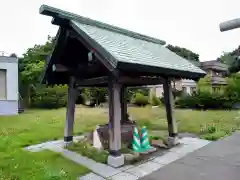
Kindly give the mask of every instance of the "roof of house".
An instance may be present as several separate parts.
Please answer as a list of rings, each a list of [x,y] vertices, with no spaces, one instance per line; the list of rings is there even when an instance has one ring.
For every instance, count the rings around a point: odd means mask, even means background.
[[[18,58],[16,57],[4,56],[0,56],[0,63],[18,63]]]
[[[205,72],[191,63],[187,60],[181,57],[164,47],[165,42],[161,40],[124,29],[87,18],[55,8],[44,5],[42,5],[40,9],[41,14],[54,17],[52,23],[62,26],[64,23],[73,30],[88,44],[106,61],[111,65],[113,69],[124,71],[151,73],[158,75],[173,77],[181,77],[185,78],[196,79],[204,76]]]
[[[211,69],[213,70],[227,72],[228,70],[228,65],[221,62],[217,60],[211,60],[207,61],[201,62],[201,66],[199,66],[203,69]]]

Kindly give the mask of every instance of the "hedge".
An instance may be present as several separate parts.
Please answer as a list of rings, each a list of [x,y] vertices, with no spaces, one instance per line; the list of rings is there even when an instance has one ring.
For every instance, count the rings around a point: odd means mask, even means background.
[[[182,96],[178,98],[175,100],[175,104],[177,108],[183,108],[202,109],[231,109],[235,101],[232,99],[228,98],[225,94],[216,92],[213,93],[209,92],[204,92],[198,91],[200,92],[195,93],[192,95],[188,95]]]
[[[67,87],[65,86],[44,87],[39,86],[41,87],[37,87],[31,98],[31,107],[38,108],[44,108],[49,109],[58,108],[66,106],[67,102]]]
[[[144,106],[148,104],[148,100],[149,100],[148,96],[145,96],[141,93],[137,92],[135,95],[135,96],[132,97],[132,103],[138,106]]]

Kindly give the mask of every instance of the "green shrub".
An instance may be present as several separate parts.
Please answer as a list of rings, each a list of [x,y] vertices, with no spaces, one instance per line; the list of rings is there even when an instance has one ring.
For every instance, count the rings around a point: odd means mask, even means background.
[[[153,106],[157,106],[161,105],[161,103],[160,98],[156,97],[156,95],[154,95],[151,97],[150,104]]]
[[[76,152],[80,154],[96,161],[97,162],[103,163],[107,163],[107,158],[109,154],[107,151],[103,150],[99,150],[95,148],[89,143],[85,140],[81,140],[80,142],[74,143],[68,147],[67,148],[72,151]]]
[[[91,104],[95,104],[98,105],[103,102],[106,102],[107,98],[106,100],[107,94],[107,88],[98,88],[92,87],[94,88],[90,87],[92,88],[84,88],[82,92],[83,96],[85,101],[87,101],[87,100],[91,102]]]
[[[185,95],[178,98],[176,98],[175,103],[176,107],[179,108],[197,108],[198,100],[195,96]]]
[[[58,108],[66,106],[67,102],[67,88],[66,86],[62,86],[46,87],[41,86],[37,87],[31,98],[31,107],[38,108],[45,108],[47,109]]]
[[[223,93],[217,92],[199,91],[196,93],[195,93],[192,95],[181,96],[181,97],[175,100],[176,107],[181,108],[203,109],[231,109],[234,102]]]
[[[148,104],[148,96],[144,96],[144,95],[140,93],[136,93],[132,100],[132,103],[138,106],[144,106]]]
[[[218,140],[219,139],[224,137],[225,135],[226,137],[226,133],[223,131],[215,131],[217,132],[205,134],[201,136],[202,138],[207,140],[214,141]]]

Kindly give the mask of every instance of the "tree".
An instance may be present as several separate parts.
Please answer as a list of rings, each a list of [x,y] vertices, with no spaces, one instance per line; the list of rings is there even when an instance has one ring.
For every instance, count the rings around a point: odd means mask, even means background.
[[[174,46],[169,44],[169,45],[166,46],[166,48],[167,48],[173,52],[184,58],[188,60],[195,61],[199,61],[199,54],[195,53],[188,49],[176,46]]]
[[[107,91],[107,89],[105,88],[98,88],[92,87],[94,88],[86,88],[83,90],[83,94],[87,100],[89,100],[91,104],[94,104],[99,105],[101,103],[106,101]]]
[[[231,52],[224,52],[223,55],[221,55],[218,59],[219,61],[228,65],[229,67],[229,71],[230,73],[234,73],[240,71],[240,54],[239,50],[240,52],[240,47],[238,47],[238,48]]]
[[[46,43],[42,45],[35,45],[34,47],[30,48],[27,49],[26,53],[24,53],[22,58],[19,58],[19,75],[20,83],[19,90],[20,88],[20,93],[27,101],[28,105],[32,104],[31,103],[31,95],[35,88],[40,82],[40,79],[42,75],[46,57],[50,55],[52,53],[55,40],[55,39],[49,36],[48,35],[48,39]]]

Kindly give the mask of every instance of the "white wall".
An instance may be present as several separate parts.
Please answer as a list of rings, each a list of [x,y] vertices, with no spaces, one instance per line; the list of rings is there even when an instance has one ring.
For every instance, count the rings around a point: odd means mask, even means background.
[[[5,57],[0,57],[0,69],[6,69],[6,74],[7,92],[7,100],[18,100],[18,65],[17,60],[15,57],[13,61],[13,58]]]
[[[1,100],[0,103],[0,115],[4,115],[17,114],[18,110],[18,63],[17,58],[12,57],[8,57],[0,56],[0,69],[5,69],[6,71],[6,83],[7,95],[7,99],[5,100]]]
[[[184,87],[186,87],[186,92],[189,94],[191,94],[191,87],[196,87],[196,82],[193,80],[186,79],[182,79],[181,81],[180,79],[181,88]],[[155,85],[151,86],[148,86],[149,88],[154,87],[156,88],[156,96],[158,97],[162,97],[163,91],[163,85]],[[173,87],[173,82],[172,85]]]

